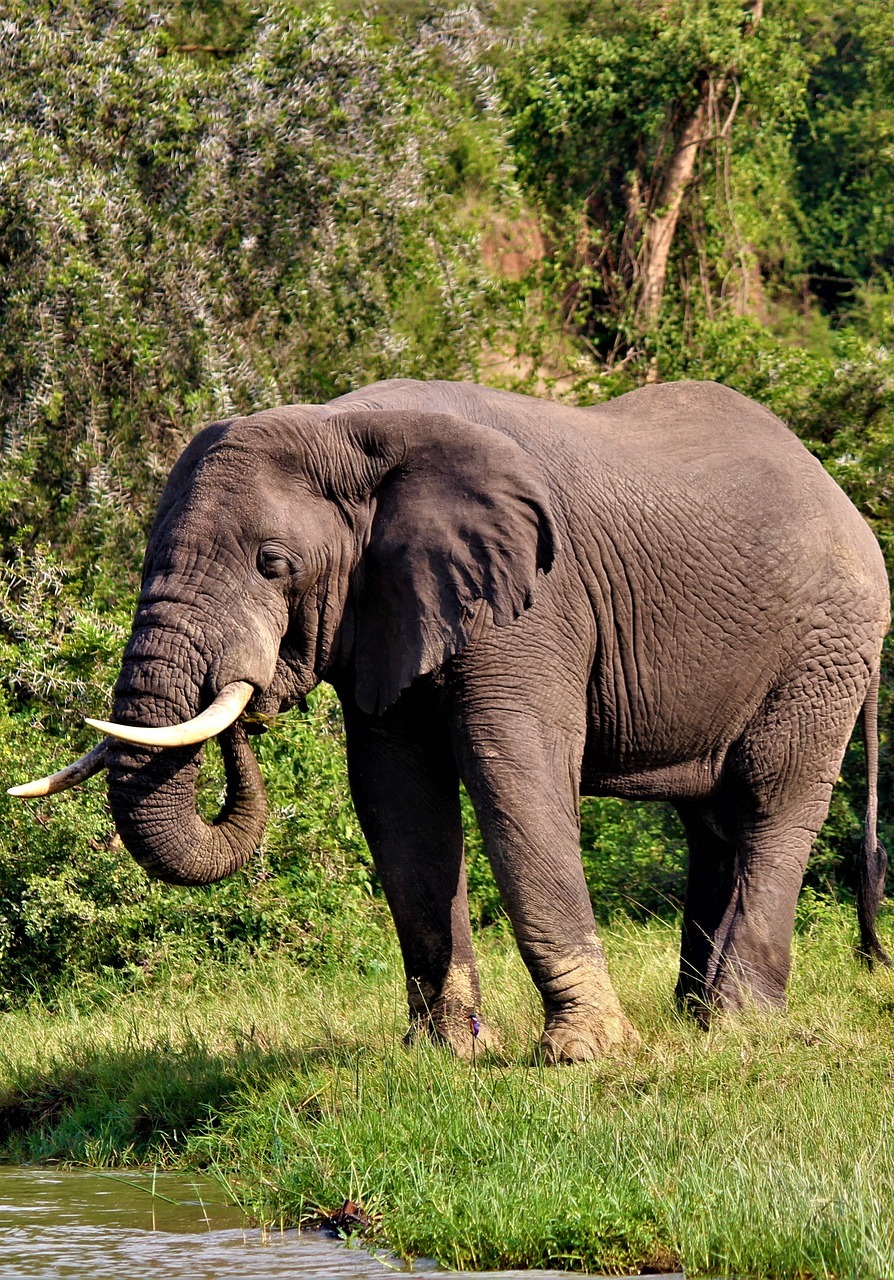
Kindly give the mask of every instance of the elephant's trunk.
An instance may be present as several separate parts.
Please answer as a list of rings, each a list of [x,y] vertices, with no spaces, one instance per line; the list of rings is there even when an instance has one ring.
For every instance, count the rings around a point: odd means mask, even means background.
[[[127,849],[150,875],[170,883],[195,885],[216,882],[242,867],[258,846],[268,813],[263,781],[243,727],[237,722],[219,737],[226,773],[226,801],[218,817],[209,825],[196,812],[196,784],[203,748],[141,749],[123,745],[110,749],[109,798],[116,827]]]
[[[220,813],[211,824],[200,817],[196,808],[196,790],[203,746],[147,747],[108,740],[108,776],[110,805],[117,830],[128,850],[150,875],[177,884],[206,884],[220,880],[244,865],[260,843],[267,815],[266,795],[260,771],[241,724],[237,721],[218,735],[226,772],[226,800]],[[213,655],[227,651],[221,637],[205,618],[182,609],[177,629],[164,626],[151,606],[141,607],[117,683],[113,719],[119,723],[149,727],[176,724],[196,716],[209,699],[205,690]]]

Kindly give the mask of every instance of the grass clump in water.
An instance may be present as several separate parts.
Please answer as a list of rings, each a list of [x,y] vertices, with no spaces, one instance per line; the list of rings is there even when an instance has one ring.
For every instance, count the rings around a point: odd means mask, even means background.
[[[660,1266],[708,1275],[875,1277],[894,1274],[894,1144],[892,1140],[894,975],[861,973],[851,956],[851,922],[835,908],[808,902],[799,936],[788,1017],[756,1017],[704,1034],[676,1014],[671,999],[678,936],[667,924],[620,925],[605,934],[615,981],[645,1043],[637,1057],[560,1070],[531,1064],[540,1011],[516,953],[505,941],[482,948],[489,1015],[508,1042],[504,1060],[460,1064],[432,1045],[399,1046],[405,1017],[396,955],[385,976],[312,978],[274,962],[228,981],[221,971],[158,999],[117,1000],[86,1015],[46,1015],[37,1010],[9,1016],[4,1115],[20,1117],[5,1133],[9,1156],[126,1163],[151,1158],[215,1169],[259,1220],[298,1222],[351,1198],[373,1218],[373,1238],[403,1255],[424,1254],[461,1268],[546,1266],[619,1273]],[[50,1111],[39,1109],[50,1085],[56,1090]]]

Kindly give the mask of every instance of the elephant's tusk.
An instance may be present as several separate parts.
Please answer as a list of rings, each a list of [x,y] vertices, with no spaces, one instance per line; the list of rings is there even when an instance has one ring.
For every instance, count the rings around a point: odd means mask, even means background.
[[[131,726],[87,718],[85,722],[102,733],[134,745],[162,747],[178,747],[200,743],[218,735],[238,718],[246,706],[254,691],[254,686],[245,681],[235,681],[220,691],[211,705],[193,719],[173,726],[147,727]]]
[[[107,743],[103,741],[84,756],[56,773],[40,779],[8,788],[7,794],[18,797],[34,798],[56,793],[76,786],[106,767]]]

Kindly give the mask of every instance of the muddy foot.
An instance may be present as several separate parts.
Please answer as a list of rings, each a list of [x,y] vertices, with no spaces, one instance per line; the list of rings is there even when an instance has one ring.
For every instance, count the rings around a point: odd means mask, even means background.
[[[541,1038],[539,1049],[542,1060],[548,1065],[591,1061],[635,1052],[640,1044],[640,1038],[636,1030],[620,1009],[607,1013],[591,1009],[566,1009],[548,1021]]]
[[[471,1060],[489,1053],[500,1053],[501,1046],[498,1034],[478,1015],[453,1015],[449,1018],[423,1017],[414,1019],[404,1038],[404,1044],[409,1045],[426,1036],[436,1043],[446,1045],[458,1059]]]

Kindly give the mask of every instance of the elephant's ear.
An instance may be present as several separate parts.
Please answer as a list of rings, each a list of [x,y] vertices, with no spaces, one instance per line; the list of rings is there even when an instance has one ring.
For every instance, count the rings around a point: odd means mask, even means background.
[[[480,600],[488,603],[496,626],[508,625],[533,603],[538,570],[549,571],[556,552],[556,538],[547,487],[539,463],[511,439],[496,430],[449,415],[381,412],[355,415],[365,420],[367,448],[376,436],[381,451],[383,420],[387,420],[388,452],[394,460],[374,490],[369,541],[355,573],[352,594],[357,703],[362,710],[375,713],[388,707],[418,676],[437,669],[466,645]]]

